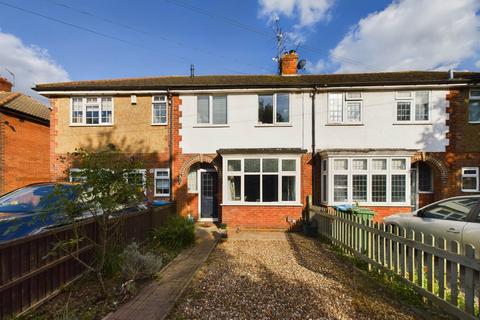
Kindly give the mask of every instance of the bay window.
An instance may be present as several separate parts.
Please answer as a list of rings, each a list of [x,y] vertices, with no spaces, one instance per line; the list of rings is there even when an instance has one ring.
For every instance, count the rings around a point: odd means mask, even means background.
[[[113,124],[113,97],[73,97],[71,100],[70,125],[109,125]]]
[[[299,202],[299,160],[295,158],[280,157],[276,158],[259,156],[233,159],[226,158],[224,163],[225,171],[224,176],[225,203],[256,204],[270,204],[295,203]]]
[[[290,98],[289,94],[283,93],[276,93],[278,94],[262,95],[258,95],[258,124],[286,124],[290,123]]]
[[[349,203],[357,203],[361,205],[407,205],[409,200],[410,181],[409,167],[410,163],[409,158],[405,157],[377,156],[379,157],[365,156],[353,156],[343,157],[339,156],[330,156],[322,161],[321,172],[322,202],[329,205]]]

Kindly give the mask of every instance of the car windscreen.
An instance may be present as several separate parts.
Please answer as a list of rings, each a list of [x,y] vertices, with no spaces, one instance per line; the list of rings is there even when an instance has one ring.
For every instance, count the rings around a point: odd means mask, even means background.
[[[19,189],[0,197],[0,212],[5,213],[22,214],[35,212],[47,209],[53,205],[57,201],[65,195],[69,198],[73,198],[73,187],[66,185],[40,185],[36,186],[30,186]]]

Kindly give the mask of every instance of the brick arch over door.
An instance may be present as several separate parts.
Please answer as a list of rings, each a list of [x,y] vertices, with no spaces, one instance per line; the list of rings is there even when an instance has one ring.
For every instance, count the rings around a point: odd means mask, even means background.
[[[221,167],[218,162],[220,162],[217,156],[199,154],[192,157],[188,160],[183,163],[181,167],[179,172],[180,178],[182,178],[187,175],[189,170],[191,166],[197,163],[205,163],[209,164],[213,166],[217,172],[220,179],[221,173]]]
[[[413,156],[412,160],[412,164],[419,161],[423,161],[431,165],[437,169],[439,171],[440,175],[441,182],[443,186],[446,186],[448,178],[448,168],[443,161],[435,157],[434,155],[418,153]]]

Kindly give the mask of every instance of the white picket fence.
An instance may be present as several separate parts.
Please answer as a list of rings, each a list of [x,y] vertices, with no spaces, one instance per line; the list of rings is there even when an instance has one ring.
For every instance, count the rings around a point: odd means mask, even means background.
[[[310,206],[310,217],[318,222],[318,233],[349,254],[353,255],[367,263],[369,268],[376,267],[388,273],[398,275],[400,280],[412,285],[419,294],[438,305],[452,315],[462,319],[479,319],[480,301],[480,260],[475,259],[475,247],[468,245],[461,249],[459,243],[427,235],[402,228],[396,228],[364,219],[348,213],[342,213],[330,208]]]

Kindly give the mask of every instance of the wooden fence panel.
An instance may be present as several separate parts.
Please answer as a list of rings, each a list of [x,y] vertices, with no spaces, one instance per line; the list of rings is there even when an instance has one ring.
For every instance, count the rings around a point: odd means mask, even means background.
[[[80,243],[78,249],[70,253],[57,251],[55,255],[51,254],[55,244],[62,240],[72,239],[73,231],[72,226],[64,226],[31,236],[21,238],[0,244],[0,320],[22,313],[38,305],[57,293],[60,288],[71,283],[84,273],[85,269],[72,255],[78,255],[83,261],[90,262],[93,257],[93,246],[86,241]],[[123,245],[136,241],[140,242],[146,240],[151,229],[158,227],[165,221],[165,217],[175,212],[175,204],[145,210],[141,212],[128,213],[122,218],[124,222],[119,227]],[[99,234],[95,222],[91,219],[82,222],[80,230],[81,235],[95,239]],[[111,223],[115,223],[114,218]]]
[[[392,231],[392,226],[367,221],[343,212],[316,206],[310,206],[311,216],[319,221],[318,232],[337,246],[341,247],[343,251],[353,255],[369,264],[369,269],[373,266],[398,275],[400,280],[413,286],[415,290],[429,300],[436,303],[446,311],[455,316],[462,319],[478,319],[480,304],[480,261],[475,258],[475,248],[469,245],[462,249],[456,241],[447,243],[445,239],[403,228],[396,228]]]

